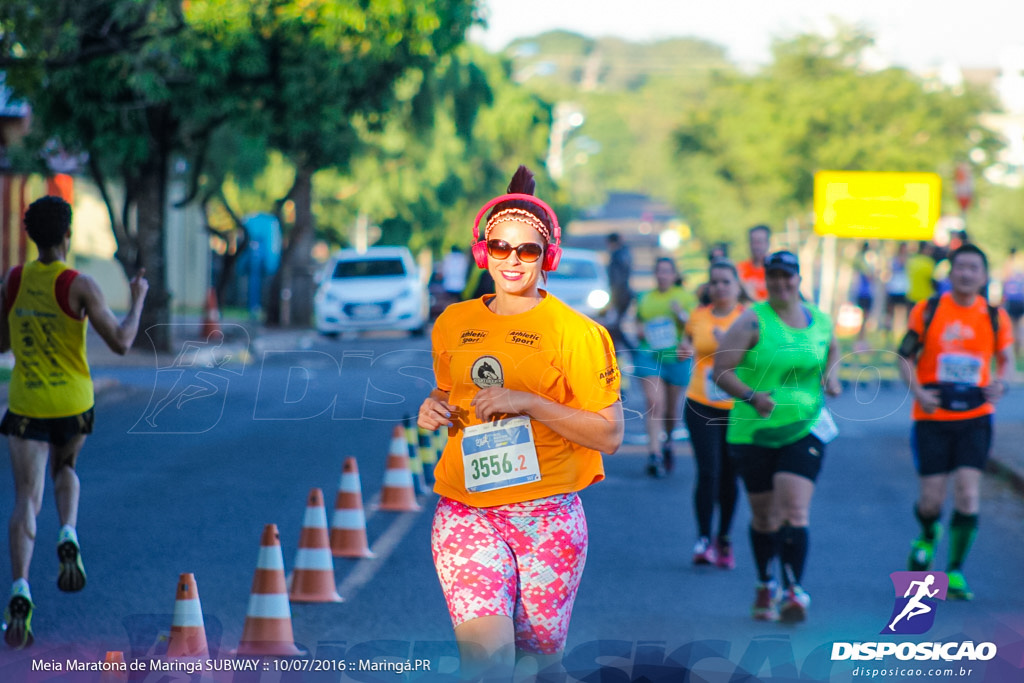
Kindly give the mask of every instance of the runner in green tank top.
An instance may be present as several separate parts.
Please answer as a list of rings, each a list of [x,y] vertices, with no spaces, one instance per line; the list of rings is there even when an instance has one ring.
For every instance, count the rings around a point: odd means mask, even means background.
[[[756,305],[742,315],[725,334],[716,357],[714,373],[718,387],[738,399],[731,410],[727,438],[734,463],[745,483],[752,514],[750,538],[759,578],[752,614],[756,620],[803,621],[811,599],[800,585],[807,555],[809,508],[826,445],[835,435],[835,427],[824,405],[824,395],[836,396],[842,391],[835,368],[840,354],[829,317],[799,297],[799,261],[790,251],[774,252],[765,262],[769,301]],[[783,596],[781,601],[771,567],[777,554],[781,559]]]

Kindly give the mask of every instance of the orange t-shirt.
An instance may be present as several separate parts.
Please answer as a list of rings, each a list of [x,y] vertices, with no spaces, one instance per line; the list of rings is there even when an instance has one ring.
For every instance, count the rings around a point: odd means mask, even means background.
[[[499,385],[512,390],[530,392],[561,404],[591,412],[599,411],[619,401],[620,374],[613,345],[606,329],[544,291],[542,300],[532,310],[516,315],[496,315],[486,305],[493,295],[451,305],[436,320],[432,334],[435,379],[440,390],[449,392],[449,403],[456,407],[448,442],[435,470],[435,491],[439,494],[479,508],[526,501],[580,490],[605,478],[600,452],[569,441],[538,421],[531,421],[541,478],[533,482],[481,492],[470,492],[466,490],[462,450],[463,429],[480,423],[470,405],[480,388]]]
[[[756,301],[763,301],[767,300],[768,296],[766,285],[766,272],[763,265],[759,267],[755,266],[752,261],[746,260],[736,264],[739,277],[740,280],[746,290],[748,295]]]
[[[995,350],[1002,351],[1013,344],[1012,324],[1006,310],[999,309],[998,339],[994,341],[992,325],[986,301],[979,295],[970,306],[959,306],[947,292],[941,297],[917,360],[916,374],[918,383],[922,385],[945,381],[958,381],[985,387],[991,382],[991,363]],[[987,403],[968,411],[952,411],[938,408],[931,413],[924,412],[915,400],[912,415],[913,420],[951,421],[964,420],[994,413],[994,405]],[[925,299],[915,305],[909,316],[908,329],[921,335],[924,325],[924,311],[928,303]]]
[[[717,408],[727,410],[733,406],[733,399],[715,386],[711,376],[715,354],[718,349],[720,339],[723,334],[742,313],[745,307],[737,304],[729,314],[723,317],[715,316],[711,306],[700,307],[692,313],[686,325],[685,331],[693,341],[695,361],[686,395],[688,399]]]

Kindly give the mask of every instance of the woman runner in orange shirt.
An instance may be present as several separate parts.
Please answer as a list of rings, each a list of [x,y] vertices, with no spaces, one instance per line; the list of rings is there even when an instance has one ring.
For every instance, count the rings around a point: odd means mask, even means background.
[[[558,219],[545,203],[533,198],[534,181],[531,171],[520,165],[505,194],[486,204],[474,225],[473,259],[494,278],[497,293],[449,306],[436,321],[432,335],[436,388],[421,405],[417,423],[428,431],[448,426],[450,438],[435,470],[435,491],[441,495],[434,517],[432,535],[434,561],[452,619],[465,678],[511,678],[518,657],[531,657],[539,672],[557,668],[566,641],[570,615],[587,554],[587,528],[577,491],[604,478],[601,453],[615,453],[623,438],[623,414],[619,393],[619,372],[611,339],[605,329],[541,289],[546,272],[558,268]],[[490,209],[483,233],[479,234],[480,219]]]

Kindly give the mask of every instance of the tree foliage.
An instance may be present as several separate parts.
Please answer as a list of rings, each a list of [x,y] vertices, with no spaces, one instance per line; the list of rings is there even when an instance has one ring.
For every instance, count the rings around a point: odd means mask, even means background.
[[[949,179],[954,161],[966,158],[971,148],[995,145],[993,135],[979,124],[978,115],[992,102],[978,91],[958,92],[923,80],[900,68],[865,69],[860,58],[872,39],[854,31],[830,39],[809,34],[774,44],[774,63],[755,75],[724,74],[715,79],[705,98],[682,111],[682,122],[675,133],[675,146],[679,155],[677,203],[702,235],[712,239],[735,236],[745,227],[758,222],[781,223],[788,217],[804,215],[812,205],[814,173],[821,170],[908,171],[936,172]]]

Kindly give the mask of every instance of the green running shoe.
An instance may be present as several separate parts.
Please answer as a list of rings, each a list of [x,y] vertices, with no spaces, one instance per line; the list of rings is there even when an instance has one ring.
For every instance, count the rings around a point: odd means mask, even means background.
[[[4,614],[4,639],[8,646],[15,649],[22,649],[31,645],[34,640],[31,623],[34,605],[30,599],[22,595],[14,595],[10,599]]]
[[[82,590],[86,583],[86,576],[79,546],[77,542],[68,538],[59,544],[57,550],[60,563],[60,568],[57,583],[59,590],[66,592],[76,592]]]
[[[941,539],[943,532],[943,527],[937,521],[932,528],[933,537],[930,541],[923,535],[919,537],[912,542],[910,555],[908,559],[908,569],[911,571],[928,571],[934,557],[935,547]]]
[[[961,571],[957,570],[946,571],[948,579],[947,598],[953,600],[972,600],[974,596],[973,592],[969,588],[965,579]]]

